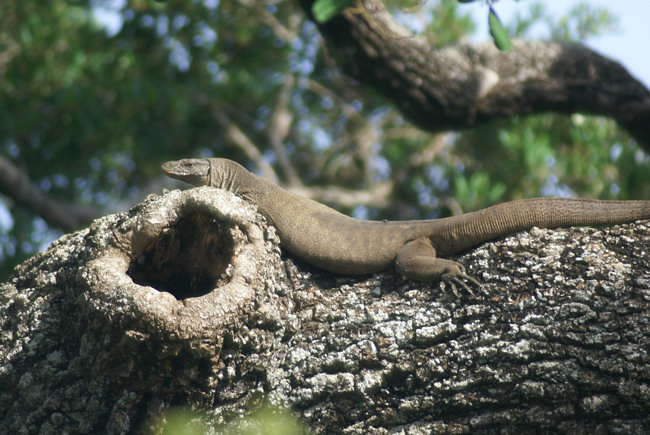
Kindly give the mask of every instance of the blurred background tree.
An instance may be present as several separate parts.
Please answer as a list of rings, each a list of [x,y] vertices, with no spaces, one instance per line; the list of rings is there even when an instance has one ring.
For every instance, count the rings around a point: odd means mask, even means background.
[[[501,120],[464,132],[426,133],[409,124],[383,97],[341,74],[316,29],[296,2],[269,0],[170,0],[162,4],[147,0],[50,0],[2,0],[0,8],[0,282],[5,280],[13,267],[63,233],[88,225],[93,217],[122,210],[170,184],[158,173],[161,162],[178,158],[215,156],[231,158],[291,189],[358,217],[374,219],[434,218],[468,211],[506,200],[543,195],[625,199],[650,197],[647,180],[650,173],[648,158],[613,120],[593,116],[544,114]],[[386,3],[399,21],[417,29],[433,47],[454,43],[474,31],[467,7],[450,0],[430,0],[413,11],[398,2]],[[605,10],[578,6],[567,17],[550,18],[542,3],[522,3],[522,15],[507,25],[514,36],[525,37],[533,26],[547,26],[552,39],[577,40],[615,28],[615,18]]]

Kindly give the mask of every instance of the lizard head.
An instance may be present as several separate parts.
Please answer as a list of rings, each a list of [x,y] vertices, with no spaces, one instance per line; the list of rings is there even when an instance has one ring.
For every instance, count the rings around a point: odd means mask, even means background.
[[[176,161],[172,161],[164,163],[161,168],[164,174],[171,177],[191,184],[195,186],[209,186],[219,188],[230,191],[248,199],[254,201],[255,199],[251,192],[255,192],[258,184],[257,177],[252,174],[242,166],[235,162],[227,159],[219,158],[208,158],[206,159],[184,159]]]
[[[161,168],[163,173],[168,176],[191,184],[195,186],[208,185],[210,184],[210,162],[206,159],[181,159],[183,160],[170,161],[163,164]]]

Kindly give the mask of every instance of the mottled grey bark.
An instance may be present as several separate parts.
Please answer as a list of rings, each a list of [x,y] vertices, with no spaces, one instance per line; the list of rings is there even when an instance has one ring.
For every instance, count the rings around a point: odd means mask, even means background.
[[[383,8],[381,0],[364,0],[365,12],[350,8],[318,28],[330,48],[329,52],[347,74],[383,94],[411,121],[424,130],[437,131],[472,127],[496,118],[549,111],[568,113],[580,112],[612,117],[633,136],[646,151],[650,150],[650,91],[619,64],[580,44],[515,41],[512,51],[502,53],[489,43],[480,44],[465,42],[437,48],[399,28]],[[311,19],[311,8],[315,0],[300,0],[303,8]]]
[[[296,259],[282,257],[274,231],[245,202],[227,193],[204,187],[151,198],[129,212],[100,218],[88,229],[60,238],[51,248],[19,266],[10,281],[0,288],[0,428],[18,432],[128,432],[140,429],[153,416],[175,405],[193,405],[223,422],[264,398],[293,410],[317,433],[381,433],[478,432],[534,430],[642,432],[650,428],[650,222],[601,229],[533,230],[484,245],[459,258],[484,284],[485,295],[456,297],[437,284],[423,285],[402,279],[390,271],[368,277],[340,277],[315,270]]]

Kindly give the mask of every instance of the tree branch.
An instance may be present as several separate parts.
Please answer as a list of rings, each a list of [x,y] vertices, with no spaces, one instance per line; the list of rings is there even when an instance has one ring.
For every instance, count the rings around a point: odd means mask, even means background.
[[[576,112],[609,116],[618,121],[646,150],[650,150],[650,92],[618,63],[606,58],[579,44],[516,41],[511,52],[500,52],[490,44],[461,43],[434,50],[420,39],[399,30],[378,0],[366,0],[363,14],[349,9],[327,23],[319,25],[320,31],[346,73],[363,83],[369,85],[386,96],[417,126],[430,131],[469,128],[498,117],[553,111],[568,114]],[[301,0],[301,4],[311,18],[312,0]]]
[[[275,105],[271,114],[268,126],[266,130],[266,135],[276,155],[278,162],[284,173],[290,186],[301,186],[301,181],[287,154],[283,143],[289,132],[293,119],[291,111],[289,110],[290,96],[295,80],[292,74],[288,73],[284,75],[284,80]]]
[[[0,192],[13,200],[18,204],[38,215],[49,224],[65,231],[71,231],[84,224],[89,223],[103,214],[102,210],[92,207],[57,200],[48,196],[34,185],[26,174],[15,166],[10,160],[0,156]]]
[[[336,186],[315,187],[295,186],[285,186],[288,190],[316,201],[350,208],[362,205],[381,209],[386,208],[391,205],[390,197],[393,187],[393,182],[384,182],[375,185],[366,190],[357,190],[347,189]]]
[[[224,432],[220,424],[264,401],[291,409],[313,433],[475,433],[514,432],[646,433],[650,423],[649,359],[650,339],[650,226],[648,221],[597,229],[533,229],[482,245],[458,258],[483,285],[483,294],[456,296],[438,284],[413,283],[395,275],[393,269],[367,277],[347,277],[317,270],[282,250],[277,236],[251,204],[223,190],[203,187],[151,197],[128,212],[101,217],[89,229],[62,237],[47,250],[18,266],[9,281],[0,287],[0,426],[13,433],[134,433],[148,430],[161,412],[179,405],[202,411],[207,433]]]
[[[262,155],[259,150],[243,131],[221,110],[216,108],[212,111],[215,119],[225,131],[227,137],[231,142],[245,153],[248,158],[257,164],[264,177],[276,182],[278,181],[277,175],[270,164]]]

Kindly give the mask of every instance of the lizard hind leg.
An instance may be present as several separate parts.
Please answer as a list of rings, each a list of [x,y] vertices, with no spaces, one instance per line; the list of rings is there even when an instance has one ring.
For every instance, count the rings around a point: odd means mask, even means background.
[[[480,287],[480,283],[470,276],[466,274],[464,266],[454,261],[436,257],[436,251],[428,237],[423,237],[407,242],[400,250],[396,259],[395,265],[398,272],[407,278],[422,281],[440,280],[446,282],[456,291],[456,286],[460,286],[469,293],[473,294],[468,284]]]

